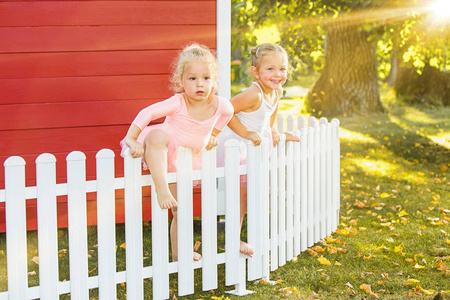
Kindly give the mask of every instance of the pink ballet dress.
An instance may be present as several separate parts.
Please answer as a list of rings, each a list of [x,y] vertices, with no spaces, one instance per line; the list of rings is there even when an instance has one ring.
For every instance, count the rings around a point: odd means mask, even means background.
[[[216,96],[219,102],[215,114],[210,118],[203,121],[198,121],[192,118],[188,113],[185,100],[182,94],[176,94],[168,99],[149,106],[140,111],[132,123],[137,126],[142,130],[136,141],[144,145],[145,138],[150,131],[157,129],[163,130],[169,137],[169,143],[167,147],[168,153],[168,172],[176,172],[176,165],[177,147],[182,146],[187,147],[192,149],[193,161],[193,169],[197,170],[201,168],[201,152],[206,146],[214,128],[221,131],[228,123],[232,117],[233,113],[233,107],[227,99],[222,97]],[[152,121],[162,117],[166,117],[164,122],[160,124],[147,126]],[[128,147],[123,139],[120,143],[122,147],[121,156]],[[144,170],[149,168],[143,163]]]

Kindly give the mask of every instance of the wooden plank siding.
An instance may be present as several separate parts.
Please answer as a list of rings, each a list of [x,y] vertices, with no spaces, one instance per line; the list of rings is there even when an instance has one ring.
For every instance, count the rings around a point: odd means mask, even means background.
[[[66,181],[65,158],[70,151],[78,150],[88,154],[87,178],[95,179],[95,153],[103,148],[113,149],[116,154],[116,176],[123,176],[123,161],[120,157],[119,141],[123,138],[132,120],[142,108],[170,97],[173,93],[169,88],[170,66],[180,48],[192,42],[198,42],[216,49],[216,1],[6,1],[0,0],[0,162],[2,166],[7,157],[20,154],[26,161],[27,185],[35,185],[35,158],[42,153],[53,153],[57,158],[57,182]],[[4,171],[0,175],[0,188],[4,189]],[[0,212],[0,224],[3,217]]]

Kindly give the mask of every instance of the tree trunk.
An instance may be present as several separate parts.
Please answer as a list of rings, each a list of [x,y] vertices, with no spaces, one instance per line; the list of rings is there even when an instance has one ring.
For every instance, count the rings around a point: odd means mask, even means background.
[[[346,22],[333,22],[329,27],[327,38],[327,46],[326,61],[323,73],[313,87],[308,95],[308,105],[312,114],[316,116],[325,116],[330,117],[340,115],[347,116],[357,114],[361,115],[383,111],[380,99],[378,84],[378,77],[376,67],[376,54],[374,45],[367,41],[367,34],[364,30],[360,30],[357,25]]]
[[[396,56],[395,49],[393,55],[392,53],[391,62],[391,68],[388,76],[386,77],[385,82],[391,86],[394,86],[397,79],[398,69],[398,59]]]

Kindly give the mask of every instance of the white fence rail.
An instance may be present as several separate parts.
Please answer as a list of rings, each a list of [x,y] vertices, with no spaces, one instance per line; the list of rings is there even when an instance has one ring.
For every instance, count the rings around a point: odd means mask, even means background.
[[[235,285],[234,294],[243,295],[247,293],[246,280],[269,279],[270,271],[275,270],[332,232],[338,227],[340,198],[340,149],[338,133],[339,121],[310,118],[308,128],[304,117],[298,118],[298,130],[293,130],[297,119],[289,116],[288,129],[300,137],[300,143],[282,141],[272,150],[269,159],[269,141],[265,140],[259,148],[249,144],[248,166],[239,166],[239,147],[236,140],[226,142],[225,168],[216,168],[215,149],[203,152],[203,167],[201,171],[192,171],[190,149],[180,148],[178,173],[167,174],[169,182],[177,182],[178,194],[178,262],[169,262],[168,210],[160,210],[152,187],[152,266],[143,267],[142,186],[154,186],[150,175],[142,175],[140,159],[133,159],[128,154],[124,159],[124,178],[114,178],[114,152],[105,148],[97,153],[97,180],[86,181],[86,156],[80,152],[72,152],[67,157],[67,183],[56,184],[55,157],[50,154],[42,154],[36,159],[37,187],[25,187],[25,161],[19,156],[10,157],[5,162],[5,189],[0,191],[0,202],[5,202],[6,224],[8,291],[0,293],[0,299],[58,299],[60,294],[70,293],[72,299],[89,299],[89,289],[98,288],[100,299],[116,299],[116,284],[126,282],[127,299],[144,299],[143,279],[153,278],[152,299],[169,299],[169,274],[178,273],[178,296],[194,294],[194,269],[202,268],[202,290],[216,289],[218,284],[217,265],[225,263],[225,285]],[[27,268],[26,200],[37,198],[38,216],[39,286],[28,287]],[[70,281],[58,281],[58,252],[56,198],[62,195],[68,195],[68,216]],[[89,192],[97,192],[98,276],[88,276],[86,196]],[[115,190],[125,189],[125,209],[126,270],[116,273]],[[241,174],[248,175],[248,205],[247,230],[248,242],[253,246],[255,253],[251,259],[239,253],[240,230],[239,225],[239,179]],[[202,228],[202,260],[193,262],[193,197],[192,180],[201,180]],[[225,253],[217,253],[217,214],[225,214]],[[221,177],[225,178],[225,205],[220,205],[216,182]],[[284,117],[278,119],[279,129],[284,130]],[[248,262],[248,278],[246,278],[246,262]]]

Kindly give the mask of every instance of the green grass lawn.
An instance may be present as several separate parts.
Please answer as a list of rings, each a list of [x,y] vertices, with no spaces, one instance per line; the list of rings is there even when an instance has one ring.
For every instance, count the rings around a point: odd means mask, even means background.
[[[390,113],[367,117],[340,118],[341,160],[341,215],[339,228],[331,237],[318,243],[281,268],[271,274],[271,280],[280,281],[274,285],[258,282],[248,282],[246,287],[256,293],[239,299],[374,299],[450,299],[450,181],[448,177],[450,165],[450,108],[398,106],[388,103]],[[233,288],[224,286],[224,269],[222,264],[219,268],[219,288],[213,292],[201,292],[201,270],[196,270],[196,291],[194,295],[177,299],[238,299],[224,292]],[[60,246],[60,280],[68,277],[68,257],[66,232],[61,229]],[[0,234],[0,291],[6,291],[6,257],[5,234]],[[117,247],[118,270],[125,270],[124,230],[123,225],[117,225]],[[95,228],[89,228],[89,247],[90,253],[89,268],[92,276],[97,274],[96,266],[97,254]],[[31,260],[36,256],[37,242],[36,233],[29,232],[29,271],[38,273],[38,265]],[[144,228],[144,265],[150,265],[150,223],[145,223]],[[170,276],[171,287],[170,300],[176,293],[176,276]],[[146,299],[151,299],[151,278],[145,281]],[[124,286],[118,285],[119,299],[126,299]],[[37,275],[29,274],[30,285],[38,285]],[[92,291],[92,298],[96,298],[96,291]],[[223,235],[218,238],[223,242]]]

